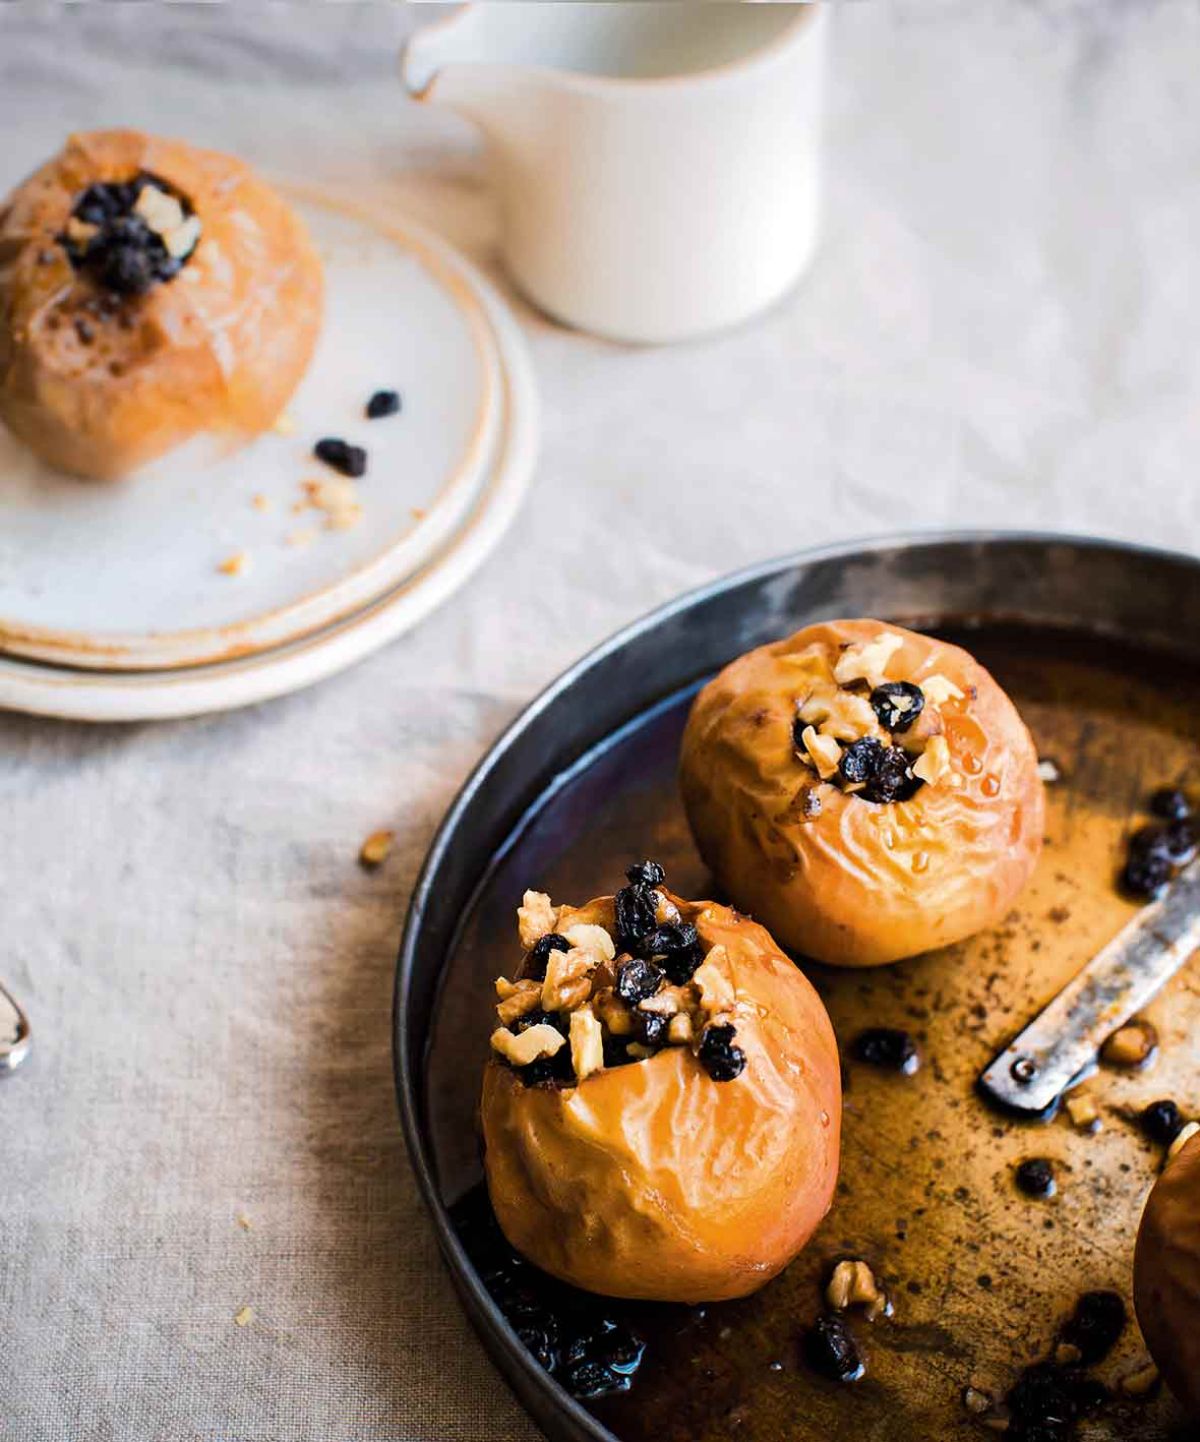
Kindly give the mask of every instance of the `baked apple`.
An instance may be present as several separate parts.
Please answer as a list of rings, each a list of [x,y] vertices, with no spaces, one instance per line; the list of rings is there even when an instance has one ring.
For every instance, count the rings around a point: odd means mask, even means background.
[[[663,868],[647,861],[630,868],[625,888],[577,908],[553,905],[545,894],[527,892],[519,916],[524,959],[514,980],[497,980],[498,1020],[483,1083],[482,1120],[488,1188],[497,1220],[511,1244],[546,1272],[589,1291],[619,1297],[695,1303],[748,1295],[778,1273],[802,1248],[830,1206],[838,1171],[841,1099],[837,1048],[829,1019],[815,991],[762,927],[721,904],[683,901],[663,888]]]
[[[874,966],[946,945],[998,923],[1030,877],[1043,843],[1044,795],[1034,743],[1011,701],[982,665],[956,646],[891,625],[860,619],[818,624],[736,659],[703,688],[694,702],[683,739],[680,776],[683,801],[699,850],[733,903],[761,921],[786,947],[823,961],[848,966]]]
[[[117,478],[200,433],[217,433],[232,441],[246,440],[272,425],[306,370],[319,332],[323,289],[320,261],[301,222],[281,197],[235,158],[128,130],[72,135],[63,150],[22,183],[0,207],[0,418],[49,464],[84,477]]]
[[[1200,1135],[1193,1135],[1168,1162],[1151,1192],[1140,1223],[1134,1262],[1134,1299],[1138,1320],[1150,1354],[1171,1390],[1190,1413],[1200,1417]]]

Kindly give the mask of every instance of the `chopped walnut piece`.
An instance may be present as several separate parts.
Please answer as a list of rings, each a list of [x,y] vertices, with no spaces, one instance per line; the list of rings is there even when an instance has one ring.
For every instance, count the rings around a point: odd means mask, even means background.
[[[964,693],[957,685],[941,674],[937,673],[928,677],[919,684],[927,702],[939,707],[951,700],[963,699]]]
[[[246,551],[238,551],[233,553],[220,563],[217,568],[221,573],[230,576],[236,576],[244,574],[250,569],[250,557]]]
[[[1082,1361],[1083,1353],[1079,1346],[1068,1342],[1059,1342],[1054,1351],[1054,1362],[1060,1366],[1073,1366]]]
[[[243,1305],[234,1314],[233,1319],[236,1325],[240,1327],[244,1327],[250,1324],[254,1319],[254,1313],[253,1308],[248,1305]]]
[[[633,1025],[630,1009],[609,987],[593,993],[591,1000],[592,1009],[612,1036],[624,1036],[632,1033]]]
[[[670,1043],[678,1045],[690,1045],[695,1037],[694,1025],[691,1016],[684,1011],[672,1016],[668,1026],[667,1036]]]
[[[572,1062],[577,1080],[581,1082],[594,1073],[603,1069],[604,1064],[603,1047],[603,1032],[599,1022],[589,1006],[585,1005],[571,1013],[569,1027]]]
[[[497,1028],[490,1038],[492,1048],[507,1059],[513,1066],[524,1066],[543,1057],[555,1055],[567,1041],[555,1027],[545,1023],[539,1023],[516,1035],[504,1027]]]
[[[1065,1103],[1068,1114],[1073,1125],[1081,1130],[1093,1133],[1101,1129],[1100,1113],[1095,1099],[1089,1094],[1069,1095]]]
[[[383,864],[391,850],[396,836],[393,830],[379,830],[368,836],[361,846],[359,854],[359,862],[365,869],[374,869]]]
[[[144,185],[133,207],[134,213],[142,219],[150,229],[163,236],[183,225],[185,218],[183,208],[178,198],[153,185]]]
[[[1158,1368],[1147,1359],[1140,1367],[1120,1379],[1118,1387],[1123,1394],[1133,1397],[1144,1397],[1157,1387],[1161,1379]]]
[[[834,738],[820,735],[813,726],[809,725],[803,730],[801,739],[805,749],[823,780],[829,780],[838,774],[838,768],[841,756],[841,747]]]
[[[866,1262],[859,1260],[838,1262],[826,1290],[826,1300],[833,1311],[842,1311],[852,1306],[863,1306],[868,1320],[873,1321],[888,1311],[887,1297],[878,1286],[874,1274]]]
[[[523,903],[517,912],[520,943],[525,950],[530,950],[542,936],[554,931],[559,913],[547,894],[527,889],[523,897]]]
[[[1061,778],[1061,773],[1057,764],[1052,759],[1044,758],[1038,761],[1037,769],[1040,779],[1047,784],[1057,783]]]
[[[514,984],[508,982],[503,978],[498,978],[496,985],[497,993],[500,997],[500,1001],[496,1008],[498,1018],[502,1026],[510,1027],[512,1023],[540,1006],[542,988],[540,983],[532,980],[521,980]],[[502,994],[501,987],[502,982],[507,994]]]
[[[614,959],[616,951],[612,937],[604,927],[594,924],[578,923],[566,927],[561,933],[572,946],[590,952],[606,962]]]
[[[655,994],[640,1001],[637,1010],[669,1017],[690,1009],[696,994],[692,985],[678,986],[663,985]]]
[[[567,952],[555,951],[548,956],[545,978],[541,990],[541,1006],[546,1012],[571,1011],[589,999],[591,992],[591,974],[601,960],[595,953],[576,947]]]
[[[1150,1022],[1141,1019],[1135,1019],[1120,1028],[1106,1039],[1101,1049],[1101,1059],[1110,1065],[1126,1068],[1142,1067],[1149,1061],[1158,1044],[1157,1032]]]
[[[732,981],[725,969],[729,963],[724,946],[716,945],[711,948],[704,961],[697,969],[692,978],[692,983],[699,990],[702,1010],[711,1015],[726,1011],[732,1008],[736,1000],[736,992]]]
[[[931,738],[926,748],[912,767],[913,775],[934,786],[952,771],[952,760],[947,742],[944,736],[938,735]]]
[[[823,736],[831,736],[840,741],[849,742],[868,736],[879,738],[884,735],[873,707],[865,697],[841,690],[831,698],[826,716],[819,724],[819,730]]]
[[[963,1390],[962,1397],[963,1405],[967,1411],[977,1416],[987,1412],[994,1406],[994,1400],[993,1395],[971,1385],[967,1385]]]
[[[848,685],[855,681],[864,680],[874,687],[886,680],[886,667],[893,654],[903,646],[902,638],[886,632],[881,632],[869,642],[850,644],[839,656],[834,666],[834,677],[839,685]]]
[[[1186,1124],[1179,1132],[1168,1149],[1164,1165],[1170,1162],[1195,1135],[1200,1134],[1200,1123],[1193,1121]]]

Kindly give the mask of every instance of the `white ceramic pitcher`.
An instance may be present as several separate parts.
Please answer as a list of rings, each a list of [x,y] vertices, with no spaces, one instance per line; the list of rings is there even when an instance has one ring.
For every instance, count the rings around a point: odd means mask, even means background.
[[[483,0],[417,32],[406,48],[402,70],[409,90],[424,101],[443,102],[473,119],[486,133],[502,214],[502,248],[507,267],[522,290],[548,313],[580,329],[632,342],[674,341],[735,324],[777,300],[795,282],[813,253],[817,229],[818,139],[824,59],[825,7],[816,4],[666,3],[489,3]]]

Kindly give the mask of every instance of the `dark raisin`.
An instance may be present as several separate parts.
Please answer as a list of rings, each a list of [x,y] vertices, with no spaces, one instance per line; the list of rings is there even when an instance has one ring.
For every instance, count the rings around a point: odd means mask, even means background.
[[[564,1046],[553,1056],[540,1058],[515,1071],[525,1086],[549,1084],[571,1084],[575,1079],[569,1046]]]
[[[553,932],[542,935],[526,955],[521,974],[523,978],[544,981],[550,954],[555,951],[565,952],[571,950],[571,943],[561,935]]]
[[[1149,808],[1152,814],[1169,821],[1183,820],[1191,816],[1191,807],[1187,796],[1180,788],[1164,787],[1155,792],[1151,798]]]
[[[1171,878],[1172,870],[1171,862],[1161,850],[1131,853],[1121,873],[1120,880],[1122,888],[1132,897],[1139,899],[1154,899],[1162,894]]]
[[[645,1345],[626,1327],[609,1319],[602,1319],[573,1340],[564,1352],[561,1376],[565,1386],[576,1397],[588,1399],[627,1389],[644,1355]]]
[[[314,455],[331,468],[350,478],[361,478],[367,471],[367,454],[365,449],[353,445],[340,438],[329,437],[319,440],[314,447]]]
[[[1169,1146],[1175,1139],[1184,1124],[1182,1115],[1176,1103],[1170,1099],[1161,1099],[1151,1103],[1142,1110],[1138,1117],[1138,1124],[1144,1135],[1152,1141]]]
[[[872,774],[860,795],[866,800],[880,804],[905,801],[911,798],[923,784],[920,778],[913,775],[908,755],[900,747],[892,747],[884,750]]]
[[[626,1039],[615,1037],[605,1030],[603,1038],[604,1067],[609,1069],[619,1066],[631,1064],[635,1059],[629,1056],[626,1050]]]
[[[1056,1183],[1051,1162],[1043,1158],[1033,1158],[1021,1162],[1016,1169],[1016,1182],[1020,1189],[1028,1195],[1039,1198],[1047,1198],[1055,1194]]]
[[[540,1008],[536,1008],[515,1019],[510,1026],[510,1030],[515,1034],[519,1034],[536,1025],[549,1025],[562,1032],[566,1036],[566,1030],[559,1014],[546,1012]]]
[[[1164,830],[1163,852],[1174,867],[1184,867],[1196,858],[1200,838],[1195,821],[1184,819],[1171,822]]]
[[[632,953],[639,952],[641,940],[654,930],[657,924],[657,897],[647,887],[639,884],[630,884],[617,892],[614,898],[615,927],[613,932],[619,949]]]
[[[704,1030],[698,1051],[698,1058],[710,1077],[716,1082],[726,1082],[738,1078],[746,1065],[746,1056],[742,1049],[734,1045],[735,1029],[731,1024],[708,1025]]]
[[[669,1022],[669,1018],[662,1014],[638,1009],[633,1012],[631,1018],[633,1026],[632,1035],[634,1041],[648,1047],[657,1047],[665,1042]]]
[[[121,295],[140,295],[149,290],[154,283],[155,277],[152,263],[147,252],[133,244],[116,244],[104,248],[99,254],[96,268],[97,278],[104,287]]]
[[[819,1374],[834,1381],[849,1383],[859,1380],[865,1374],[865,1367],[855,1338],[845,1321],[837,1315],[821,1315],[803,1337],[803,1354],[810,1367]]]
[[[401,409],[401,397],[395,390],[379,390],[372,395],[366,404],[365,413],[368,419],[376,419],[389,417],[398,413]]]
[[[1156,825],[1149,825],[1140,828],[1131,834],[1128,840],[1128,852],[1130,856],[1143,857],[1153,855],[1166,855],[1167,847],[1166,827]]]
[[[846,782],[852,784],[866,783],[874,777],[884,752],[882,744],[874,738],[866,737],[852,743],[844,749],[839,764],[839,771]]]
[[[688,982],[703,959],[703,951],[700,945],[696,928],[690,923],[668,923],[655,929],[641,940],[638,949],[641,954],[659,959],[669,980],[676,985],[683,985]]]
[[[918,1070],[920,1063],[919,1052],[915,1042],[909,1033],[901,1029],[880,1027],[865,1030],[856,1037],[853,1046],[853,1054],[856,1059],[877,1067],[912,1075]]]
[[[630,1385],[630,1379],[613,1371],[594,1359],[584,1357],[577,1361],[565,1364],[561,1372],[561,1379],[568,1392],[577,1399],[590,1400],[614,1393],[627,1390]]]
[[[925,703],[924,695],[920,688],[911,682],[884,682],[870,693],[870,702],[881,724],[892,733],[902,733],[907,731],[921,714]]]
[[[72,215],[82,222],[92,225],[101,226],[107,221],[117,216],[124,207],[121,189],[105,183],[97,183],[87,187],[76,200],[72,210]]]
[[[617,970],[615,989],[618,996],[632,1006],[656,994],[665,982],[665,972],[651,961],[642,959],[633,959],[620,964]]]
[[[625,874],[627,880],[631,885],[653,887],[661,885],[665,880],[666,873],[664,867],[659,863],[649,860],[644,860],[628,867]]]
[[[550,1326],[538,1321],[525,1321],[513,1326],[520,1341],[546,1371],[554,1371],[558,1365],[559,1359],[556,1338],[552,1329],[554,1318],[547,1316],[545,1320]]]
[[[1083,1365],[1092,1365],[1107,1356],[1119,1339],[1126,1325],[1127,1314],[1124,1302],[1116,1292],[1104,1290],[1086,1292],[1079,1300],[1074,1314],[1061,1330],[1061,1341],[1079,1348]]]
[[[1097,1409],[1109,1395],[1103,1385],[1088,1378],[1076,1369],[1062,1367],[1050,1362],[1042,1362],[1026,1368],[1006,1398],[1011,1420],[1006,1436],[1018,1442],[1067,1442],[1078,1419]]]

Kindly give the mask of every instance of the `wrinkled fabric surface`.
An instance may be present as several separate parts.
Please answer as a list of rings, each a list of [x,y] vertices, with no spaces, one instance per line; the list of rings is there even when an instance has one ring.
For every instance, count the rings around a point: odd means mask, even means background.
[[[997,525],[1089,531],[1194,550],[1200,547],[1200,257],[1200,11],[1187,1],[904,0],[841,6],[834,31],[825,238],[810,276],[784,305],[740,332],[675,349],[628,349],[569,334],[517,304],[539,373],[545,407],[543,457],[523,516],[484,569],[419,631],[313,691],[234,715],[117,730],[0,717],[0,865],[4,902],[0,973],[32,1014],[38,1052],[22,1074],[0,1085],[0,1435],[15,1442],[445,1442],[536,1438],[459,1313],[408,1172],[392,1095],[389,1014],[394,956],[409,888],[436,822],[471,764],[529,696],[596,640],[679,590],[786,549],[883,530]],[[268,168],[353,185],[405,205],[492,269],[493,215],[472,130],[452,116],[405,101],[395,78],[395,50],[414,18],[400,6],[84,6],[47,9],[0,5],[0,189],[6,190],[79,127],[132,123],[238,152]],[[386,867],[368,876],[354,862],[363,836],[390,825],[399,838]]]

